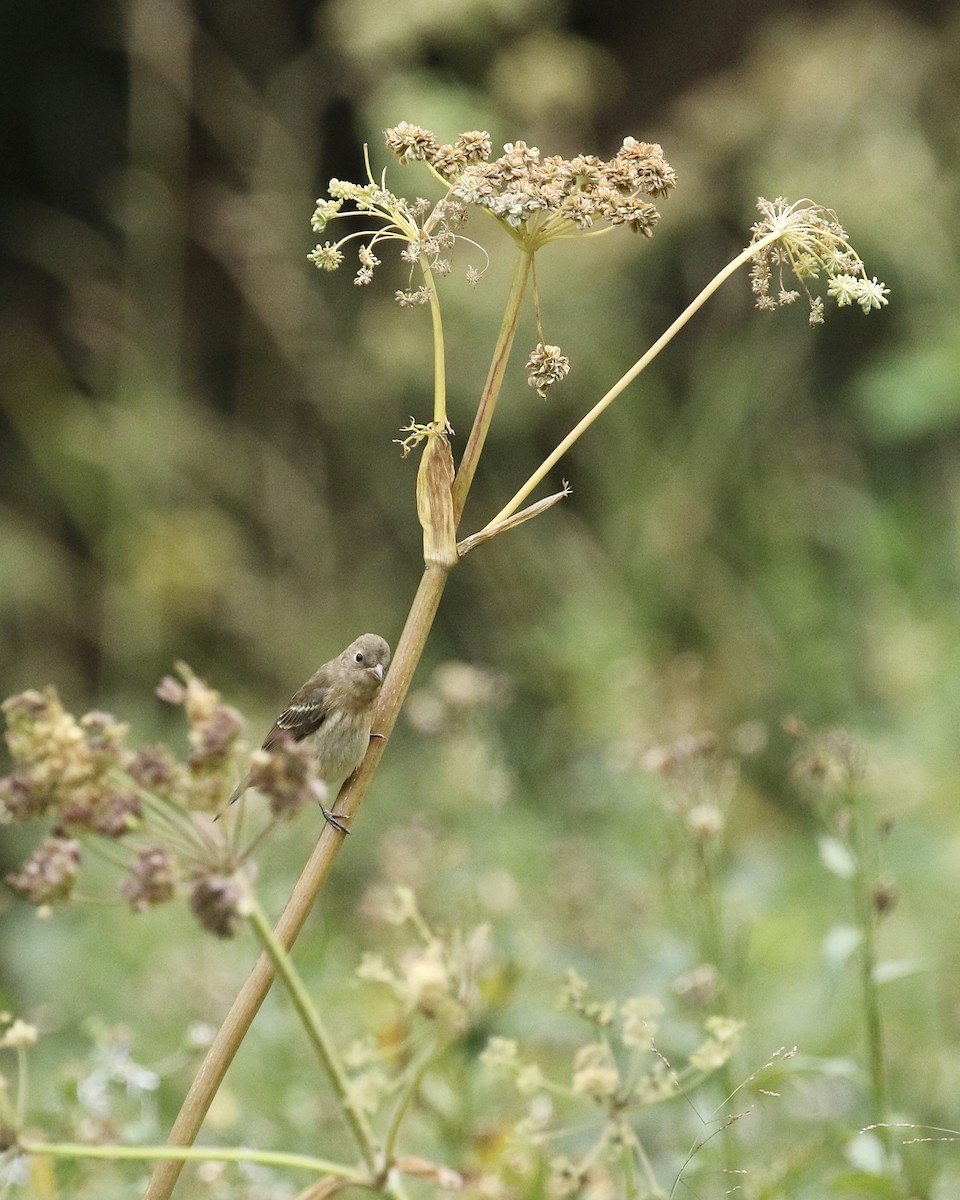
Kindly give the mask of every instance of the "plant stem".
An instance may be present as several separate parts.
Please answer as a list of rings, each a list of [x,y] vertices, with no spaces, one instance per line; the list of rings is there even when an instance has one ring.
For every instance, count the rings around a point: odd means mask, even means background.
[[[146,1161],[175,1158],[181,1163],[189,1161],[253,1162],[265,1166],[307,1170],[361,1184],[367,1181],[365,1174],[341,1164],[310,1156],[291,1153],[215,1146],[206,1147],[110,1146],[79,1143],[45,1143],[26,1140],[18,1143],[18,1148],[29,1155],[77,1159],[86,1158],[121,1161]]]
[[[434,421],[440,429],[445,429],[448,423],[446,404],[445,355],[441,310],[432,271],[426,256],[422,254],[419,263],[430,298],[434,356]]]
[[[642,356],[575,426],[507,504],[479,533],[483,534],[513,514],[559,460],[606,409],[649,364],[728,278],[760,251],[780,237],[780,233],[772,233],[748,247],[721,270]]]
[[[452,490],[455,523],[459,523],[494,413],[517,329],[521,304],[533,263],[532,252],[524,252],[519,256],[487,378],[481,395],[473,425],[461,459]]]
[[[438,1054],[441,1047],[439,1043],[430,1047],[417,1064],[411,1068],[410,1074],[389,1122],[384,1142],[384,1160],[388,1167],[395,1157],[395,1148],[403,1118],[417,1093],[425,1073]]]
[[[889,1149],[889,1130],[882,1126],[887,1119],[887,1092],[883,1032],[876,975],[877,956],[876,935],[876,913],[872,896],[873,857],[865,828],[863,795],[857,790],[850,796],[849,807],[852,818],[853,857],[856,867],[852,880],[855,910],[861,935],[860,962],[867,1063],[871,1090],[871,1120],[879,1126],[877,1133]]]
[[[379,1149],[376,1138],[364,1114],[354,1104],[350,1093],[349,1080],[335,1044],[327,1032],[303,982],[286,951],[274,937],[264,913],[254,898],[250,896],[247,901],[249,921],[261,945],[269,956],[275,972],[287,989],[302,1024],[322,1063],[345,1118],[350,1127],[359,1146],[362,1158],[372,1173],[379,1169]]]
[[[426,566],[382,690],[374,729],[384,737],[372,739],[363,763],[341,789],[336,807],[339,814],[349,818],[355,814],[372,779],[421,656],[445,586],[448,572],[437,566]],[[169,1147],[186,1147],[193,1142],[225,1074],[273,982],[274,968],[267,953],[261,953],[211,1044],[182,1105],[168,1139]],[[279,919],[273,935],[286,951],[293,945],[327,877],[345,836],[327,823]],[[169,1159],[158,1163],[142,1200],[169,1200],[183,1164]]]

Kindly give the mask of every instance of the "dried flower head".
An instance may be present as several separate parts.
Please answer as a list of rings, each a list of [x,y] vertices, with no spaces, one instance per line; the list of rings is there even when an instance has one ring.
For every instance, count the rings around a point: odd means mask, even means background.
[[[10,697],[2,706],[7,719],[6,740],[15,763],[14,770],[0,788],[0,798],[10,819],[22,820],[46,813],[66,819],[65,808],[73,809],[75,823],[92,822],[108,784],[107,775],[122,759],[125,728],[106,713],[91,713],[79,722],[65,710],[55,689],[51,687],[42,692],[30,691]]]
[[[62,836],[54,836],[45,840],[41,845],[24,863],[19,872],[6,875],[7,882],[30,902],[36,904],[54,903],[66,899],[72,891],[82,861],[80,845],[76,840]]]
[[[202,813],[222,805],[236,775],[234,760],[241,745],[242,718],[183,664],[178,664],[179,678],[168,676],[157,689],[163,700],[182,706],[189,726],[190,753],[184,764],[164,745],[131,750],[125,746],[127,727],[103,711],[92,711],[78,720],[65,710],[54,688],[14,695],[2,705],[8,723],[6,738],[14,759],[12,772],[0,782],[0,821],[23,821],[40,818],[48,822],[49,835],[8,881],[26,900],[42,906],[71,900],[86,846],[109,840],[107,857],[127,870],[118,882],[118,893],[136,913],[144,912],[191,889],[191,907],[204,925],[224,937],[235,930],[233,882],[250,849],[222,837]]]
[[[332,222],[360,216],[372,220],[372,227],[348,234],[336,241],[319,242],[307,258],[322,270],[336,270],[344,261],[347,244],[358,241],[358,267],[353,281],[360,286],[370,283],[381,261],[376,248],[390,240],[402,243],[401,259],[412,267],[422,266],[427,277],[424,285],[396,291],[397,302],[409,308],[432,300],[431,274],[445,275],[450,271],[449,253],[458,241],[469,241],[462,232],[469,206],[478,207],[493,215],[512,236],[532,251],[549,241],[622,225],[649,238],[660,215],[651,199],[663,198],[677,181],[659,146],[628,137],[610,161],[583,154],[570,159],[544,155],[521,140],[504,145],[502,155],[492,160],[490,134],[477,130],[462,132],[454,143],[442,143],[434,132],[406,121],[385,131],[385,145],[402,163],[423,162],[444,186],[445,194],[434,204],[422,198],[411,202],[386,189],[385,178],[375,179],[367,158],[367,183],[355,184],[335,179],[328,186],[329,198],[319,198],[311,221],[313,230],[321,235]],[[474,282],[480,273],[473,266],[468,273]]]
[[[198,872],[188,900],[190,910],[203,928],[221,938],[234,937],[243,917],[240,908],[246,894],[242,881],[235,875],[220,875],[210,872]]]
[[[664,198],[675,185],[676,177],[658,145],[627,137],[613,159],[605,161],[591,155],[579,155],[569,161],[558,156],[542,156],[539,149],[520,141],[505,144],[502,156],[488,162],[489,138],[484,134],[476,137],[469,153],[464,145],[423,147],[422,159],[452,186],[451,195],[466,204],[485,208],[530,249],[536,249],[555,238],[569,237],[600,224],[623,225],[649,238],[660,214],[646,197]],[[388,130],[388,148],[393,141]]]
[[[160,846],[140,851],[126,879],[121,883],[120,891],[134,912],[143,912],[150,908],[173,899],[177,891],[178,873],[176,866],[169,853]]]
[[[707,1008],[715,1002],[720,986],[720,977],[716,966],[711,963],[704,963],[678,975],[673,982],[672,990],[680,999],[697,1008]]]
[[[858,738],[845,729],[835,728],[813,735],[807,735],[801,743],[801,747],[791,769],[791,775],[805,790],[814,804],[830,807],[838,803],[844,804],[864,782],[867,760],[865,748]]]
[[[257,750],[250,760],[250,783],[269,798],[271,812],[276,816],[287,814],[310,802],[323,803],[327,800],[327,785],[315,777],[313,756],[309,745],[304,741],[297,741],[290,735],[283,733],[275,740],[269,750]]]
[[[558,346],[544,345],[541,341],[530,354],[526,366],[528,373],[528,385],[536,390],[539,397],[545,399],[549,387],[565,378],[570,369],[569,359],[563,354]]]

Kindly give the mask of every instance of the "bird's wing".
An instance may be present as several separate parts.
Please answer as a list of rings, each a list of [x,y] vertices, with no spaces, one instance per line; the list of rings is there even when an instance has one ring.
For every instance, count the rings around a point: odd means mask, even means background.
[[[264,741],[263,749],[269,750],[282,733],[289,733],[297,742],[316,731],[323,723],[327,714],[325,702],[329,689],[320,687],[308,693],[304,698],[291,703],[280,715]]]

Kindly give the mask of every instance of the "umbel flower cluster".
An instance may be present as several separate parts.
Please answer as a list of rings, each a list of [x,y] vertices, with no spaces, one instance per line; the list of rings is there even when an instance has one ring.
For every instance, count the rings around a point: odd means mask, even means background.
[[[454,143],[441,143],[433,132],[405,121],[385,131],[386,147],[404,163],[422,162],[445,190],[435,204],[421,197],[411,202],[386,189],[385,175],[375,181],[367,161],[368,182],[362,185],[331,179],[328,199],[319,198],[312,222],[314,231],[322,234],[333,219],[354,217],[371,218],[374,226],[317,245],[307,257],[321,270],[335,270],[343,263],[347,245],[356,240],[358,268],[353,281],[359,286],[369,284],[381,260],[377,252],[386,241],[404,242],[401,257],[413,270],[419,267],[424,282],[396,292],[397,302],[405,308],[435,302],[434,279],[451,271],[450,253],[459,240],[485,253],[463,230],[471,207],[489,214],[531,256],[550,241],[601,234],[619,226],[650,238],[660,214],[652,200],[667,196],[677,180],[659,145],[626,137],[617,153],[609,161],[585,153],[574,157],[548,156],[522,141],[506,143],[500,156],[491,160],[491,139],[487,131],[464,131]],[[548,387],[567,376],[570,362],[557,346],[545,343],[537,309],[539,340],[527,361],[528,383],[544,399]],[[477,282],[481,272],[473,265],[467,269],[468,281]]]
[[[800,292],[786,285],[785,278],[788,271],[801,287],[809,303],[811,325],[822,324],[824,317],[823,299],[810,293],[808,282],[824,274],[828,279],[827,293],[841,308],[855,303],[867,314],[888,304],[889,289],[874,276],[868,279],[863,261],[851,245],[835,214],[808,200],[789,203],[782,197],[769,201],[761,197],[757,204],[762,218],[751,228],[753,245],[773,235],[777,238],[754,255],[751,270],[751,283],[758,309],[767,310],[794,303]],[[771,292],[775,286],[778,291],[775,299]]]
[[[606,161],[592,155],[580,155],[568,160],[558,156],[542,156],[539,149],[520,141],[505,144],[503,155],[490,161],[491,141],[485,131],[462,132],[454,144],[441,144],[434,133],[405,122],[385,131],[386,146],[403,162],[422,161],[446,188],[445,194],[435,205],[421,198],[411,204],[371,178],[364,186],[331,179],[328,199],[318,199],[312,228],[320,234],[333,218],[367,212],[383,220],[383,228],[319,245],[308,257],[321,269],[332,270],[342,265],[344,245],[355,237],[361,239],[357,285],[369,283],[380,261],[374,250],[380,241],[400,239],[408,243],[401,256],[412,265],[424,259],[437,274],[447,274],[450,268],[445,255],[457,241],[471,205],[491,214],[527,249],[533,251],[550,241],[600,227],[622,225],[649,238],[660,215],[650,198],[665,197],[677,181],[659,146],[627,137],[615,157]],[[400,294],[401,303],[425,302],[426,297],[413,292]],[[356,211],[342,211],[345,202],[352,202]]]
[[[577,1039],[568,1053],[547,1070],[514,1038],[491,1036],[480,1058],[487,1067],[510,1078],[528,1108],[514,1126],[507,1144],[511,1167],[517,1183],[515,1194],[529,1194],[532,1179],[542,1175],[542,1156],[549,1155],[549,1196],[558,1198],[591,1195],[631,1195],[665,1196],[652,1174],[651,1159],[643,1144],[643,1123],[636,1118],[646,1109],[688,1094],[729,1061],[737,1048],[744,1023],[721,1014],[706,1017],[696,1045],[675,1065],[658,1048],[658,1031],[665,1009],[657,997],[641,994],[619,1001],[596,996],[577,972],[570,969],[558,1003],[588,1027],[586,1041]],[[781,1047],[745,1083],[755,1101],[754,1086],[795,1052]],[[738,1119],[742,1112],[718,1113],[714,1117],[718,1129]],[[584,1115],[584,1104],[592,1108],[593,1118]],[[646,1185],[640,1193],[635,1188],[640,1178]],[[634,1185],[620,1192],[626,1178]],[[572,1152],[564,1152],[565,1141]]]
[[[118,895],[136,913],[185,895],[192,913],[207,930],[221,936],[232,936],[240,922],[239,906],[246,892],[245,852],[222,833],[211,817],[223,806],[239,773],[238,762],[245,754],[242,716],[181,664],[179,679],[169,676],[156,689],[160,699],[182,707],[188,724],[190,752],[183,762],[164,744],[131,749],[127,744],[127,727],[106,712],[92,711],[78,720],[65,709],[55,689],[30,690],[7,699],[2,706],[7,722],[6,740],[14,762],[12,772],[0,780],[0,824],[46,821],[49,829],[43,842],[6,881],[28,901],[43,907],[73,899],[86,850],[122,866]],[[318,781],[312,779],[301,749],[284,746],[257,759],[257,785],[268,797],[274,819],[315,798]]]

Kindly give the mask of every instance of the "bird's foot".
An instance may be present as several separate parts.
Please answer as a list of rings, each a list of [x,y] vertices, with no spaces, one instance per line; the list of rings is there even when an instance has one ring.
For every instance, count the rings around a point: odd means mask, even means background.
[[[345,835],[352,832],[341,823],[345,820],[350,820],[350,814],[338,814],[333,812],[322,805],[320,805],[321,812],[326,822]]]

